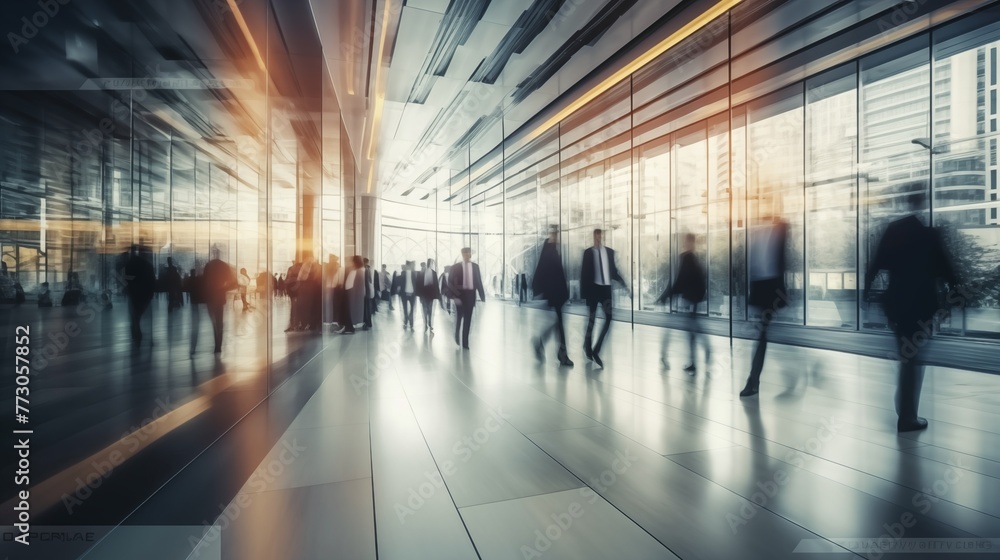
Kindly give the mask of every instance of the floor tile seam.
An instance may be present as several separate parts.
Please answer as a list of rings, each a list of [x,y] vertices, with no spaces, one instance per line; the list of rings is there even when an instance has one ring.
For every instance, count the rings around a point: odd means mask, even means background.
[[[287,492],[306,489],[340,484],[366,480],[372,480],[372,476],[358,476],[337,480],[290,486],[275,487],[264,490],[243,492],[242,488],[237,494],[237,497],[241,491],[245,495],[262,495],[270,493]]]
[[[890,480],[866,472],[835,460],[811,453],[805,449],[798,449],[775,440],[766,439],[751,432],[748,432],[734,426],[729,426],[720,422],[703,417],[690,412],[683,409],[679,409],[670,405],[664,405],[695,416],[702,419],[745,434],[749,437],[763,439],[765,443],[777,445],[787,449],[794,450],[807,455],[813,458],[818,459],[837,466],[865,474],[908,489],[917,490]],[[634,439],[612,427],[593,419],[603,426],[615,433],[630,440],[635,441]],[[736,446],[744,447],[748,449],[752,449],[745,445],[731,440],[727,440],[710,432],[704,432],[711,436],[727,441]],[[854,440],[879,446],[893,452],[893,448],[859,439],[851,436],[847,436]],[[925,460],[935,462],[933,463],[948,464],[946,463],[932,458],[921,456],[916,456]],[[636,442],[639,446],[644,447],[655,453],[662,455],[654,449],[648,447],[640,442]],[[969,507],[956,503],[955,505],[962,507]],[[569,407],[574,410],[569,404],[563,403],[564,405]],[[585,416],[590,417],[580,411],[576,411]],[[569,428],[572,429],[589,429],[587,428]],[[987,515],[991,515],[985,512],[978,512]],[[693,429],[700,430],[689,425]],[[902,453],[902,450],[895,450]],[[553,397],[549,397],[559,401]],[[564,430],[556,430],[560,432]],[[976,471],[968,471],[972,473]],[[669,417],[664,417],[669,420]],[[972,508],[968,508],[977,511]]]
[[[409,393],[401,379],[397,379],[398,383],[414,421],[424,443],[425,448],[433,463],[436,470],[441,477],[442,483],[462,524],[471,545],[478,558],[482,560],[482,554],[480,553],[466,521],[463,516],[446,479],[443,475],[441,468],[436,457],[435,457],[411,400]],[[397,367],[392,372],[397,378],[401,375]],[[374,472],[374,462],[373,464],[373,474]],[[370,405],[368,410],[371,411]]]
[[[838,485],[847,487],[878,500],[895,505],[900,505],[882,497],[838,481],[818,472],[813,468],[798,467],[780,458],[737,443],[734,447],[741,447],[751,452],[776,461],[783,463],[799,470],[804,471]],[[817,459],[835,467],[847,470],[899,488],[917,493],[922,493],[921,489],[912,487],[897,481],[891,480],[869,472],[815,455],[810,455],[813,459]],[[1000,517],[964,504],[936,496],[938,500],[948,503],[956,507],[968,510],[982,515],[1000,520]],[[804,450],[798,449],[776,442],[771,442],[784,448],[803,453]],[[707,453],[713,451],[713,448],[699,451],[692,451],[687,453]],[[930,518],[944,525],[950,525],[946,522],[936,518]],[[961,531],[966,531],[960,527],[953,527]],[[671,459],[671,455],[664,458]]]
[[[588,483],[564,464],[530,438],[523,432],[512,426],[514,430],[567,472],[571,476],[577,479],[586,487],[591,487]],[[654,535],[634,519],[608,500],[602,496],[602,499],[617,510],[622,515],[637,527],[648,535],[676,557],[681,558],[669,546]],[[455,376],[454,372],[449,372],[449,374],[456,379],[470,391],[490,409],[494,408],[490,403],[477,393],[462,380]],[[636,442],[637,445],[644,446]],[[592,491],[597,492],[592,487]]]
[[[631,391],[612,385],[609,386],[613,389],[622,391],[628,394],[630,398],[638,398],[658,406],[664,406],[700,419],[732,430],[736,430],[750,435],[754,435],[735,426],[731,426],[718,421],[677,406],[653,399],[645,395]],[[856,436],[848,435],[851,439],[885,448],[891,450],[895,449],[883,444],[863,439]],[[795,422],[797,418],[779,413],[767,412],[775,419]],[[715,437],[720,437],[699,427],[693,426],[688,422],[680,420],[692,429],[704,432]],[[850,425],[863,430],[870,430],[875,431],[874,429],[866,426],[854,423],[848,422]],[[964,450],[955,449],[954,451],[966,454],[988,460],[993,460],[986,457],[980,457]],[[961,427],[963,426],[940,420],[935,420],[935,422]],[[647,410],[671,420],[671,418],[662,414],[661,412],[652,410],[645,408]],[[564,405],[584,415],[584,413],[572,407],[570,404],[563,402]],[[721,403],[726,402],[732,403],[733,401],[716,398],[715,400]],[[918,440],[904,436],[898,436],[912,441],[919,442]],[[607,385],[604,381],[597,379],[596,382]],[[923,445],[930,445],[926,443],[920,442]],[[537,388],[531,387],[537,391]],[[917,445],[913,447],[918,447],[921,445]]]
[[[310,426],[294,427],[290,426],[283,435],[287,435],[292,432],[305,431],[311,431],[323,429],[334,428],[368,425],[369,421],[361,421],[359,422],[352,422],[340,424],[325,424],[317,426]]]
[[[939,449],[947,452],[953,450],[929,444],[925,444],[920,446],[909,447],[901,449],[902,452],[922,458],[934,460],[934,459],[916,453],[912,453],[911,450],[922,449],[931,449],[929,448]],[[998,467],[996,475],[970,469],[966,469],[977,474],[991,478],[1000,479],[1000,462],[992,459],[979,457],[962,452],[958,453],[993,463],[997,463]]]
[[[588,487],[584,484],[583,486],[551,491],[539,492],[525,495],[499,499],[479,503],[469,504],[458,506],[459,511],[466,509],[489,506],[503,503],[527,500],[534,498],[568,492],[581,490]]]

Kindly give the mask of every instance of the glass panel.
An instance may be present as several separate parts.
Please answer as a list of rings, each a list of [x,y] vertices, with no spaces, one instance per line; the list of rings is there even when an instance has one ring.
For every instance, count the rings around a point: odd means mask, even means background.
[[[864,200],[859,237],[863,241],[858,279],[863,279],[865,271],[885,227],[891,222],[908,214],[907,195],[916,192],[929,192],[930,150],[921,146],[930,146],[930,72],[927,36],[920,36],[860,61],[860,192]],[[886,319],[879,305],[869,305],[862,308],[862,328],[887,329]],[[876,293],[886,287],[884,275],[878,278],[872,288]]]
[[[857,123],[853,116],[857,115],[857,92],[855,66],[851,65],[843,71],[835,71],[835,76],[810,80],[806,86],[807,104],[806,108],[807,152],[806,210],[807,298],[807,325],[856,328],[858,286],[856,277],[857,263],[856,251],[857,209],[855,161],[857,150]]]
[[[1000,27],[992,23],[980,28],[968,29],[971,25],[981,25],[990,19],[968,19],[943,29],[940,38],[936,33],[933,92],[934,105],[933,186],[933,224],[942,229],[949,253],[958,274],[964,284],[964,307],[955,310],[938,325],[942,333],[996,338],[1000,335],[1000,303],[997,288],[1000,283],[1000,225],[997,220],[996,161],[995,152],[996,132],[986,132],[988,122],[996,118],[996,50],[1000,42]]]
[[[708,180],[708,148],[706,123],[700,123],[675,135],[673,166],[673,207],[672,216],[675,222],[673,230],[673,246],[675,250],[671,256],[674,270],[679,266],[681,253],[685,248],[684,240],[687,235],[695,234],[696,242],[695,254],[703,255],[707,240],[708,224],[707,184]],[[685,303],[674,297],[671,308],[675,312],[684,310]],[[707,307],[707,302],[703,302],[698,305],[697,313],[704,313]]]
[[[784,273],[787,293],[787,307],[776,315],[776,321],[801,324],[804,318],[803,291],[804,286],[803,191],[804,141],[802,84],[798,84],[750,104],[748,112],[748,175],[749,215],[751,223],[750,244],[754,242],[755,234],[777,219],[788,223]]]
[[[710,316],[730,317],[730,182],[729,123],[727,115],[721,115],[708,121],[708,233],[706,255],[708,278],[707,311]]]
[[[638,186],[637,215],[639,275],[637,279],[638,309],[653,310],[657,299],[666,288],[670,280],[671,217],[670,212],[671,175],[670,171],[671,151],[670,137],[666,136],[637,148]]]

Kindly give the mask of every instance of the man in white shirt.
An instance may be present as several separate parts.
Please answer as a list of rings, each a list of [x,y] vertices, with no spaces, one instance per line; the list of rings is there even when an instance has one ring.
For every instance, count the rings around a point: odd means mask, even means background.
[[[584,344],[585,355],[603,368],[603,363],[599,355],[604,340],[609,330],[612,319],[612,281],[618,281],[628,290],[628,285],[619,273],[616,265],[614,250],[602,245],[602,229],[595,229],[593,234],[594,245],[584,251],[580,285],[582,297],[586,300],[588,307],[588,321]],[[605,321],[596,343],[592,345],[593,334],[598,304],[603,308]]]
[[[481,300],[485,303],[485,293],[478,264],[471,262],[471,248],[462,248],[463,261],[452,266],[450,273],[450,281],[457,309],[457,315],[455,335],[456,344],[460,344],[464,349],[469,349],[469,335],[471,327],[471,319],[476,300],[475,296],[478,291]],[[462,335],[461,342],[459,336],[460,330]]]

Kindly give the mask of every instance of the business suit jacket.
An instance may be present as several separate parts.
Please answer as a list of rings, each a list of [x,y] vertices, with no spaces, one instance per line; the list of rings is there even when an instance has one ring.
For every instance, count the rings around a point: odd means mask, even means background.
[[[351,323],[358,324],[364,322],[364,302],[366,295],[365,269],[354,269],[353,284],[346,289],[347,299],[347,303],[349,307]],[[344,279],[349,278],[351,273],[349,271]]]
[[[943,279],[953,286],[959,282],[947,254],[939,232],[923,224],[914,216],[909,216],[890,223],[883,235],[875,252],[875,256],[866,273],[865,286],[866,295],[880,270],[887,270],[889,274],[889,283],[882,303],[888,320],[897,323],[925,321],[933,317],[938,310],[943,308],[938,298],[938,280]]]
[[[398,270],[393,272],[392,280],[391,293],[394,295],[402,293],[402,285],[401,283],[403,279],[401,274]]]
[[[381,273],[377,271],[373,271],[368,267],[369,274],[372,274],[373,276],[374,293],[372,297],[380,297],[382,290],[380,285],[381,283]]]
[[[418,296],[420,287],[417,279],[419,275],[418,271],[407,270],[400,273],[398,279],[397,293],[406,296],[406,281],[408,274],[410,278],[413,291],[411,295]]]
[[[581,296],[590,303],[596,297],[595,282],[595,263],[596,257],[594,247],[590,247],[584,251],[580,282]],[[605,247],[607,253],[609,270],[610,275],[609,282],[617,281],[626,286],[628,285],[619,273],[616,265],[615,252],[611,248]]]
[[[369,292],[369,281],[373,281],[371,269],[368,267],[364,267],[365,297],[367,299],[371,299],[374,295],[374,288]]]
[[[704,271],[693,252],[686,252],[681,255],[681,261],[676,278],[672,286],[668,286],[658,300],[662,302],[677,294],[689,302],[696,303],[704,302],[706,290],[706,280]]]
[[[428,285],[424,285],[425,279],[425,273],[416,273],[415,278],[417,286],[416,290],[419,297],[423,299],[436,299],[440,297],[439,281],[437,273],[432,268],[431,272],[432,278],[432,283]]]
[[[532,280],[532,290],[536,295],[543,294],[550,306],[559,308],[569,300],[569,293],[567,285],[567,280],[557,244],[546,241],[542,247],[537,265]]]
[[[453,293],[457,295],[462,293],[464,282],[464,262],[459,262],[451,267],[450,278],[450,282]],[[481,299],[485,301],[485,291],[482,282],[479,266],[475,263],[471,263],[473,274],[473,290],[478,293]]]

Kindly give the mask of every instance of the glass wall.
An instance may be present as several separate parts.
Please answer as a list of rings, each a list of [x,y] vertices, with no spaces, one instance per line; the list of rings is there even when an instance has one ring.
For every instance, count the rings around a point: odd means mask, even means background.
[[[263,0],[219,3],[224,9],[194,0],[149,0],[125,10],[119,3],[83,0],[62,12],[27,42],[0,55],[0,216],[0,313],[7,324],[28,325],[32,336],[32,391],[46,396],[31,410],[34,425],[43,426],[36,444],[39,483],[77,463],[173,411],[197,424],[208,446],[270,394],[279,383],[322,349],[319,321],[304,316],[293,322],[291,300],[275,288],[295,261],[343,251],[341,116],[317,41],[299,43],[291,69],[282,30],[279,3]],[[146,460],[165,464],[150,480],[153,490],[205,448],[178,449],[172,442],[168,451],[139,446]],[[7,2],[0,9],[4,21],[18,21],[39,7]],[[204,301],[217,293],[225,304],[211,322]],[[222,340],[215,339],[213,325],[221,315]],[[137,495],[121,508],[136,506],[150,494]],[[52,504],[37,503],[37,514],[43,515]]]
[[[1000,8],[991,7],[882,46],[863,41],[845,49],[824,44],[844,22],[835,14],[815,14],[787,33],[816,37],[802,43],[765,33],[793,9],[791,3],[758,11],[743,5],[694,33],[557,124],[526,139],[524,130],[487,151],[481,138],[474,139],[469,168],[454,166],[452,176],[471,170],[471,188],[452,179],[450,196],[439,196],[437,216],[445,205],[469,214],[469,234],[480,239],[502,236],[502,256],[492,244],[485,259],[502,259],[504,297],[518,296],[510,277],[532,272],[549,225],[559,226],[572,303],[579,303],[579,265],[595,228],[602,228],[631,290],[615,288],[614,306],[634,311],[633,321],[659,323],[680,309],[676,301],[660,307],[655,301],[674,279],[686,235],[695,235],[695,253],[708,275],[707,298],[696,310],[722,331],[757,318],[747,302],[750,245],[763,227],[777,220],[789,224],[785,274],[788,304],[775,319],[788,325],[845,331],[886,331],[887,325],[879,306],[862,304],[861,294],[867,261],[887,224],[908,214],[908,194],[922,192],[929,196],[920,218],[942,230],[967,291],[965,308],[945,317],[937,327],[940,333],[1000,339],[1000,227],[997,182],[997,63],[1000,29],[983,22],[995,21]],[[874,295],[885,288],[885,277],[876,278]]]

